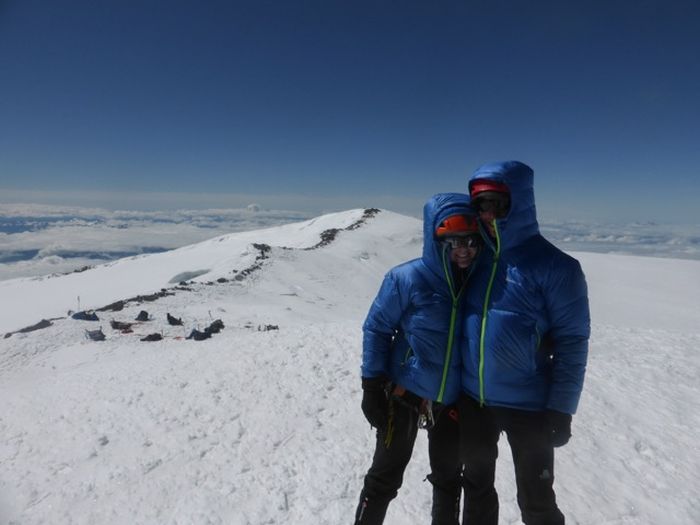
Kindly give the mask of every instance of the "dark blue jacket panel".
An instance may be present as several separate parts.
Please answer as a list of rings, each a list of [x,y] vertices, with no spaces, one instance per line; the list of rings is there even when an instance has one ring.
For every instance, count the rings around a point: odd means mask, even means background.
[[[488,404],[530,410],[552,409],[567,413],[576,412],[583,384],[587,358],[590,321],[586,281],[578,261],[558,249],[541,236],[537,225],[532,186],[533,171],[522,163],[511,162],[485,166],[471,178],[487,178],[508,184],[511,192],[511,210],[506,217],[497,221],[499,240],[490,239],[491,254],[475,270],[471,278],[465,306],[465,321],[461,346],[463,358],[462,388],[467,394]]]
[[[469,208],[467,194],[437,194],[424,207],[424,248],[422,257],[397,266],[388,272],[373,303],[363,326],[363,352],[362,377],[385,376],[421,397],[449,404],[455,402],[460,390],[461,359],[458,347],[460,323],[455,324],[453,348],[448,348],[452,311],[455,304],[457,320],[462,315],[456,298],[454,302],[448,281],[452,276],[447,252],[435,241],[433,233],[440,222],[448,216],[457,213],[474,214]],[[441,388],[444,396],[438,398]]]

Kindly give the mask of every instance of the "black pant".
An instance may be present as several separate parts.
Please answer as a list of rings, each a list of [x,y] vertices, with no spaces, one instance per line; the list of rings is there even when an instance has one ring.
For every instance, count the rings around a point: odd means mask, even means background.
[[[501,431],[506,433],[511,449],[516,477],[517,497],[523,521],[526,525],[564,525],[564,516],[557,507],[553,486],[553,476],[554,453],[547,430],[544,412],[538,412],[488,406],[480,407],[478,402],[467,396],[462,396],[458,402],[460,427],[460,452],[464,467],[463,476],[465,495],[463,525],[498,525],[498,499],[494,484],[496,461],[498,453],[498,441]]]
[[[393,398],[390,403],[390,426],[385,430],[377,432],[373,462],[366,476],[355,518],[356,525],[379,525],[383,522],[389,502],[395,497],[402,484],[404,471],[411,457],[418,429],[417,424],[418,415],[415,409]],[[440,406],[434,410],[435,424],[428,432],[431,473],[428,477],[433,486],[432,525],[458,525],[459,505],[461,493],[461,465],[459,459],[459,430],[455,408]]]

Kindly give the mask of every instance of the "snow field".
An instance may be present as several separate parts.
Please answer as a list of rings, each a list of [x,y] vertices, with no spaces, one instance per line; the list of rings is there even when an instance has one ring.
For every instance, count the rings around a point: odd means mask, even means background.
[[[295,225],[222,237],[178,250],[166,264],[161,254],[124,260],[68,278],[6,281],[2,288],[1,318],[14,312],[12,331],[46,317],[65,315],[62,304],[73,302],[77,285],[94,292],[92,308],[138,293],[156,292],[176,273],[206,268],[212,271],[193,280],[192,289],[151,303],[129,304],[122,312],[103,312],[98,323],[61,319],[47,329],[0,339],[0,435],[0,524],[296,524],[350,524],[375,439],[360,410],[361,323],[386,269],[421,253],[420,221],[385,212],[357,229],[341,232],[330,246],[308,251],[281,248],[314,246],[321,230],[352,225],[363,213],[357,210]],[[577,253],[589,281],[593,326],[587,377],[570,444],[557,450],[555,477],[558,500],[571,525],[696,525],[700,520],[696,493],[700,483],[700,457],[696,436],[699,427],[700,315],[697,309],[699,262]],[[389,509],[386,525],[429,523],[430,495],[426,433],[420,432],[402,489]],[[497,474],[502,523],[519,524],[510,450],[502,438]],[[255,262],[254,241],[274,245],[262,267],[240,281],[205,285]],[[150,311],[153,320],[134,326],[134,334],[122,334],[109,328],[109,320],[132,321],[141,308]],[[192,328],[202,328],[219,317],[227,327],[201,343],[183,339]],[[102,325],[108,340],[98,343],[85,340],[84,331]],[[146,344],[138,339],[151,332],[163,333],[165,340]],[[166,325],[166,312],[183,318],[184,327]],[[257,331],[266,325],[277,325],[279,330]]]

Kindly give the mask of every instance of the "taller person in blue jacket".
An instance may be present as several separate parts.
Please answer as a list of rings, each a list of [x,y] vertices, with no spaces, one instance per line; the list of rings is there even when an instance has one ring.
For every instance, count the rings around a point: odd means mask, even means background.
[[[499,505],[494,483],[498,436],[504,431],[509,442],[514,463],[518,502],[525,525],[562,525],[566,520],[557,505],[553,488],[554,472],[554,448],[566,445],[571,435],[571,421],[581,395],[587,359],[590,320],[586,281],[579,262],[558,249],[541,236],[537,222],[533,186],[534,171],[522,162],[510,161],[485,165],[475,171],[469,183],[472,206],[477,210],[486,247],[483,260],[472,276],[469,293],[466,297],[464,337],[461,346],[463,355],[462,394],[459,401],[460,449],[464,467],[465,500],[463,525],[497,525]]]
[[[468,205],[469,197],[463,194],[441,193],[431,198],[424,207],[424,241],[422,257],[404,263],[388,271],[363,326],[362,386],[363,390],[362,409],[370,424],[377,429],[373,462],[366,476],[355,518],[356,525],[377,525],[382,524],[389,504],[401,486],[405,469],[411,457],[418,429],[427,429],[431,472],[428,478],[433,486],[432,525],[458,525],[462,486],[457,417],[454,405],[459,397],[461,366],[458,345],[462,302],[475,261],[483,242],[475,215]]]

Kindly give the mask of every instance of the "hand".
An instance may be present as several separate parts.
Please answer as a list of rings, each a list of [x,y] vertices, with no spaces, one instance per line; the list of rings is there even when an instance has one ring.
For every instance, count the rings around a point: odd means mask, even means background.
[[[560,447],[568,443],[571,436],[571,424],[572,418],[571,414],[564,413],[553,410],[546,410],[546,417],[551,443],[554,447]]]
[[[377,377],[375,378],[362,378],[363,397],[361,405],[362,410],[366,418],[370,425],[380,430],[385,430],[388,420],[388,397],[385,389],[388,381],[385,377]]]

